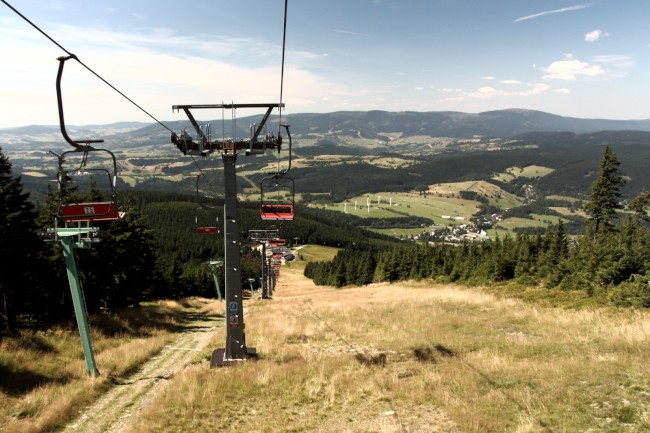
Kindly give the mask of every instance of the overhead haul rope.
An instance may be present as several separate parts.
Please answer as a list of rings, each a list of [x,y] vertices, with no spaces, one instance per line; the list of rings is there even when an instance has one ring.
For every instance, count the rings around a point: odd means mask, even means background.
[[[59,48],[70,56],[90,72],[116,92],[145,114],[159,125],[173,134],[174,131],[126,95],[88,66],[54,39],[5,0],[0,0],[3,3],[15,13]],[[205,174],[194,157],[190,155],[201,174]],[[210,184],[209,178],[205,176],[206,181]]]
[[[288,0],[285,0],[284,5],[283,35],[282,42],[281,72],[280,89],[280,97],[278,111],[279,111],[278,126],[278,137],[280,136],[282,124],[282,112],[283,90],[284,73],[285,61],[286,37],[287,22]],[[280,157],[278,153],[277,172],[280,173]]]
[[[280,91],[280,103],[278,108],[279,110],[279,129],[280,131],[280,126],[282,122],[282,111],[283,89],[284,68],[285,64],[285,56],[286,38],[287,20],[288,0],[285,0],[284,11],[283,35],[282,44],[281,74]]]
[[[90,72],[115,91],[149,117],[161,126],[171,132],[173,131],[142,107],[118,89],[92,69],[80,60],[77,56],[73,54],[65,48],[16,9],[5,0],[0,0],[8,7],[53,43],[58,47],[69,55]]]

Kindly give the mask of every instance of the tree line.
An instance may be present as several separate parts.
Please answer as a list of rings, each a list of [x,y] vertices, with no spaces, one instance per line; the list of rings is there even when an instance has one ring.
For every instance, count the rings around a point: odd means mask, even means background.
[[[195,232],[197,226],[223,226],[223,200],[174,192],[129,190],[119,195],[118,204],[126,212],[121,220],[92,223],[101,229],[101,241],[89,249],[75,249],[79,273],[89,313],[139,305],[143,301],[190,296],[216,297],[216,288],[207,260],[223,260],[223,235],[200,235]],[[58,245],[39,236],[54,225],[59,203],[59,194],[55,188],[48,187],[45,199],[38,203],[31,202],[20,177],[13,176],[11,163],[0,147],[0,329],[15,329],[21,326],[33,326],[72,317],[73,309],[62,251]],[[368,232],[337,220],[335,215],[322,215],[300,206],[294,221],[279,226],[272,222],[261,221],[259,203],[240,202],[239,215],[242,244],[241,263],[243,287],[249,288],[248,278],[254,278],[258,287],[261,274],[261,255],[247,242],[248,230],[278,229],[280,235],[290,243],[308,243],[340,247],[363,242],[368,238]],[[88,192],[70,191],[79,202],[102,201],[102,193],[92,186]],[[376,235],[369,235],[375,242],[394,243],[392,239]],[[217,271],[220,288],[224,289],[223,267]]]
[[[248,288],[248,277],[259,281],[261,256],[246,243],[248,231],[277,228],[289,243],[306,243],[340,247],[340,251],[333,261],[309,264],[304,272],[317,283],[338,286],[367,284],[371,282],[429,278],[475,283],[515,279],[529,283],[543,281],[546,286],[593,291],[610,287],[613,300],[619,304],[650,306],[650,238],[644,214],[650,200],[646,192],[628,203],[630,217],[620,218],[620,190],[624,182],[616,156],[607,148],[585,209],[590,214],[590,223],[584,233],[572,238],[561,223],[542,234],[521,234],[478,244],[467,243],[457,247],[442,245],[429,246],[408,244],[352,226],[337,213],[313,211],[298,205],[296,220],[279,226],[260,220],[259,204],[242,202],[239,210],[242,245],[242,284]],[[221,200],[184,194],[152,191],[130,191],[119,198],[126,215],[118,221],[97,223],[103,233],[102,241],[91,249],[76,250],[87,307],[90,312],[138,305],[142,301],[195,295],[216,297],[214,284],[207,260],[223,258],[223,235],[195,235],[196,225],[222,225],[223,206]],[[73,311],[62,252],[55,243],[46,241],[37,235],[53,225],[58,206],[58,192],[50,188],[43,203],[34,204],[24,189],[21,179],[12,175],[12,165],[0,150],[0,329],[13,329],[72,317]],[[97,201],[102,194],[92,188],[86,200]],[[223,274],[221,270],[218,276],[223,290]]]
[[[350,246],[340,251],[332,261],[308,263],[304,274],[317,284],[338,286],[368,284],[372,282],[391,282],[415,279],[431,279],[472,284],[483,284],[511,280],[527,284],[543,283],[548,288],[556,287],[567,290],[585,290],[590,296],[599,291],[606,291],[614,305],[650,307],[650,232],[648,228],[646,210],[650,203],[650,194],[642,193],[628,203],[629,214],[621,218],[621,189],[625,181],[620,174],[619,163],[611,149],[607,145],[600,163],[599,175],[590,188],[590,200],[583,206],[589,217],[589,223],[582,234],[569,238],[561,219],[556,226],[549,227],[544,235],[540,232],[533,234],[520,233],[513,237],[509,236],[479,243],[468,241],[457,247],[443,244],[429,245],[403,245],[391,247],[363,244]]]

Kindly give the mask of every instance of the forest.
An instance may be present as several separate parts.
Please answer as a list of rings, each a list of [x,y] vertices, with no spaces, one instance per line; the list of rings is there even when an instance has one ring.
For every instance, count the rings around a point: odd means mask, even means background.
[[[121,220],[93,223],[100,227],[101,241],[89,249],[75,250],[88,312],[105,312],[125,307],[137,307],[140,302],[161,299],[175,299],[187,296],[216,297],[216,288],[207,261],[223,259],[223,235],[199,235],[194,232],[197,225],[217,225],[223,214],[222,200],[187,194],[129,189],[118,196],[118,204],[125,213]],[[73,317],[72,302],[61,248],[43,235],[54,223],[59,203],[59,193],[50,187],[43,204],[33,204],[19,176],[13,176],[11,163],[0,148],[0,259],[3,265],[0,269],[0,328],[5,329],[39,325]],[[298,216],[293,222],[278,227],[280,235],[290,243],[307,243],[343,247],[351,243],[361,244],[369,239],[382,245],[393,244],[398,241],[350,226],[331,215],[322,215],[301,207]],[[248,278],[255,278],[258,286],[261,273],[261,256],[247,241],[249,230],[271,229],[273,225],[261,220],[257,203],[241,202],[239,208],[242,248],[242,286],[249,288]],[[220,289],[224,287],[222,268],[219,268]],[[98,190],[88,194],[101,194]]]
[[[298,216],[293,222],[276,227],[289,243],[330,245],[342,249],[331,262],[309,263],[304,273],[318,284],[341,286],[415,279],[430,279],[472,284],[487,284],[506,281],[572,290],[585,290],[589,296],[604,292],[615,305],[650,307],[650,235],[647,224],[648,193],[643,192],[628,203],[627,212],[623,215],[620,190],[625,182],[615,155],[607,146],[597,178],[591,186],[590,200],[583,206],[591,216],[587,228],[576,236],[561,223],[542,232],[524,233],[479,243],[465,243],[459,246],[411,244],[356,227],[360,222],[351,217],[342,219],[341,213],[317,211],[298,205]],[[119,202],[126,215],[118,221],[100,222],[101,242],[92,248],[76,251],[88,310],[94,312],[137,306],[143,301],[196,295],[215,296],[216,289],[207,262],[224,256],[222,235],[210,236],[194,234],[199,220],[216,224],[223,213],[221,200],[174,193],[130,189],[119,196]],[[11,163],[0,148],[0,259],[3,264],[0,274],[0,324],[4,330],[72,317],[73,311],[61,248],[41,235],[53,225],[59,202],[58,193],[51,188],[42,204],[33,204],[19,177],[13,176]],[[259,253],[246,243],[248,231],[272,228],[271,224],[260,220],[256,203],[241,202],[239,211],[242,242],[242,284],[247,287],[249,278],[259,279],[261,271]],[[382,220],[366,220],[365,225],[382,227]],[[405,225],[427,221],[404,218]]]

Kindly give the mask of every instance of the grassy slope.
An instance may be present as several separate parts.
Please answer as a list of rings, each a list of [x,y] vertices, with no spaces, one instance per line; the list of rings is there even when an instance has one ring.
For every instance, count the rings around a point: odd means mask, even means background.
[[[64,425],[78,415],[79,411],[106,392],[114,382],[124,378],[157,353],[167,344],[189,323],[185,311],[187,307],[201,307],[206,301],[195,300],[184,305],[174,301],[159,302],[136,309],[128,309],[109,316],[96,316],[91,319],[91,329],[96,362],[101,374],[99,378],[89,379],[85,373],[85,364],[78,331],[72,323],[41,330],[24,330],[15,335],[4,337],[0,346],[0,432],[32,433],[50,431]]]
[[[569,310],[529,305],[515,300],[498,298],[481,290],[420,283],[397,285],[382,284],[344,290],[315,286],[301,275],[301,262],[283,268],[279,287],[272,302],[251,301],[248,305],[248,345],[257,347],[261,359],[233,367],[209,370],[205,362],[185,372],[148,407],[130,432],[202,432],[215,431],[294,432],[506,432],[588,431],[639,432],[650,430],[650,414],[647,403],[650,390],[650,368],[646,361],[650,353],[650,313],[621,310]],[[320,256],[306,247],[302,255]]]

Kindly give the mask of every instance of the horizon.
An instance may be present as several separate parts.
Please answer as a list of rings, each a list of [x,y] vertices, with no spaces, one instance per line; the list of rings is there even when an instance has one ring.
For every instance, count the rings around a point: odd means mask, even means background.
[[[325,115],[337,113],[361,113],[374,111],[378,111],[390,113],[404,113],[408,112],[425,114],[426,113],[455,113],[473,115],[480,115],[492,112],[505,112],[509,111],[514,112],[519,111],[536,112],[553,116],[579,120],[632,122],[639,121],[650,121],[650,118],[644,119],[617,119],[595,118],[585,118],[569,116],[564,116],[557,114],[538,110],[534,110],[522,108],[505,108],[507,109],[490,110],[474,113],[449,110],[416,111],[412,110],[393,111],[377,109],[375,110],[342,110],[327,112],[304,112],[287,114],[283,112],[283,116],[314,115]],[[73,128],[79,128],[95,126],[109,126],[122,123],[134,123],[149,126],[158,124],[152,120],[118,120],[110,123],[66,124],[66,127]],[[12,126],[0,127],[0,131],[7,131],[24,128],[35,127],[60,128],[59,123],[53,124],[29,124]],[[185,118],[169,120],[160,120],[163,124],[175,122],[190,122]],[[277,117],[277,114],[273,113],[270,118]],[[250,117],[247,115],[241,117]]]
[[[650,120],[650,113],[638,102],[650,97],[648,85],[650,37],[644,29],[650,16],[650,2],[633,2],[622,7],[613,0],[567,4],[564,0],[547,0],[533,4],[507,0],[494,0],[479,3],[463,0],[451,4],[438,1],[359,0],[354,2],[335,0],[331,2],[289,2],[288,9],[283,102],[286,114],[323,113],[342,111],[436,112],[451,111],[475,114],[520,107],[579,119]],[[44,4],[30,0],[13,0],[13,6],[65,48],[158,119],[183,120],[183,115],[170,114],[172,105],[223,101],[252,102],[280,100],[283,3],[254,0],[216,4],[198,0],[190,0],[181,7],[172,2],[114,0],[109,6],[60,0]],[[64,53],[7,7],[0,7],[0,54],[8,60],[0,71],[1,106],[0,129],[28,125],[58,124],[54,83],[58,64],[56,58]],[[132,119],[139,122],[151,121],[148,117],[75,62],[67,62],[63,80],[66,121],[72,125],[109,124]]]

